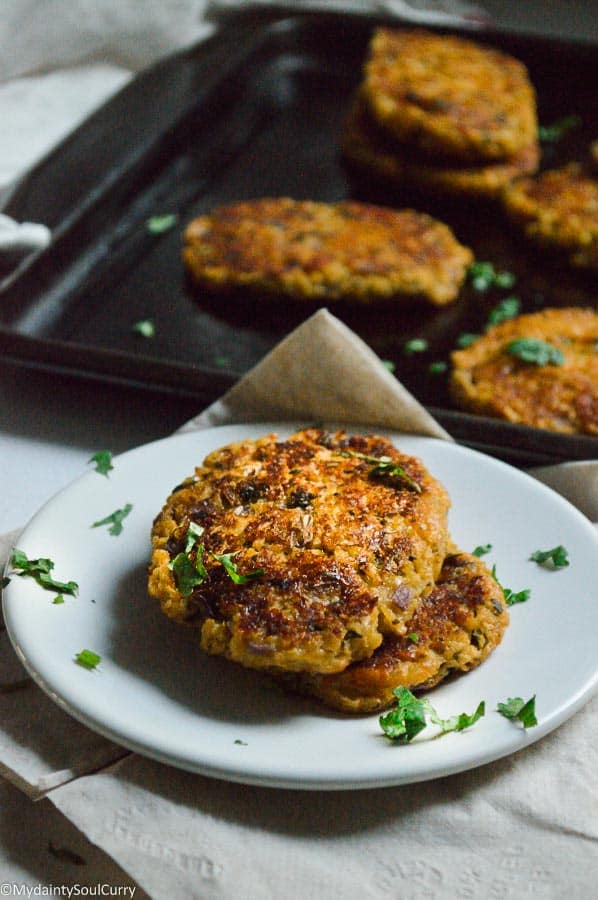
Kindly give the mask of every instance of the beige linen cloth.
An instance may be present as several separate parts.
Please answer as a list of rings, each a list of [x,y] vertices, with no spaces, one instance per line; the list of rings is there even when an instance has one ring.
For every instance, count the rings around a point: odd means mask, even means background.
[[[154,898],[213,900],[294,900],[309,895],[325,900],[394,897],[404,900],[470,898],[562,898],[566,895],[582,900],[595,897],[597,820],[598,702],[595,698],[559,729],[516,755],[468,772],[433,781],[394,788],[348,792],[302,792],[231,784],[184,772],[145,759],[95,735],[61,711],[36,687],[1,696],[0,761],[3,775],[34,798],[46,797],[89,839],[113,859],[138,887]],[[320,310],[293,332],[221,399],[183,427],[183,431],[232,422],[316,418],[450,438],[357,336],[326,310]],[[23,675],[6,645],[2,656],[14,679]],[[6,555],[15,534],[3,540]]]

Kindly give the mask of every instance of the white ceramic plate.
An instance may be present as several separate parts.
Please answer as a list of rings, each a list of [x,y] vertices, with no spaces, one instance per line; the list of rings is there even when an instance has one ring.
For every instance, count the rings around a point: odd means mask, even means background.
[[[200,652],[190,632],[166,620],[145,591],[151,521],[173,486],[191,473],[207,452],[225,443],[274,431],[285,437],[294,427],[264,424],[222,427],[178,436],[146,445],[117,457],[108,478],[90,470],[49,502],[30,522],[18,543],[30,558],[51,557],[56,578],[79,582],[79,594],[60,605],[30,578],[13,576],[4,593],[4,617],[14,647],[37,683],[64,709],[96,731],[137,752],[184,769],[239,782],[304,789],[346,789],[394,785],[438,777],[487,763],[536,741],[566,720],[590,697],[598,679],[595,648],[598,614],[595,592],[598,533],[576,509],[542,484],[501,462],[448,442],[425,438],[390,435],[404,451],[418,455],[451,492],[451,533],[462,550],[491,542],[490,564],[495,563],[501,583],[515,590],[531,587],[531,599],[511,608],[511,624],[501,645],[481,667],[434,690],[429,696],[441,716],[473,711],[484,698],[487,714],[470,730],[399,747],[382,736],[377,715],[353,718],[334,714],[312,701],[286,695],[256,674]],[[539,725],[528,730],[496,713],[496,703],[517,696],[527,699],[535,693]],[[551,571],[528,560],[531,552],[561,544],[569,548],[570,567]],[[89,525],[128,503],[134,504],[120,537]],[[91,672],[75,664],[73,656],[85,647],[101,655],[101,665]]]

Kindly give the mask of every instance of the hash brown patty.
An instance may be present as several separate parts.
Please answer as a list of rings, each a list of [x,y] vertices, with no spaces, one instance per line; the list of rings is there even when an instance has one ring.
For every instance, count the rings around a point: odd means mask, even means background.
[[[183,261],[192,278],[199,286],[215,291],[230,291],[241,288],[260,293],[312,300],[343,300],[367,303],[410,296],[423,297],[435,305],[443,305],[455,299],[473,257],[472,252],[458,242],[449,227],[428,215],[411,210],[398,210],[352,201],[327,203],[286,198],[262,198],[219,208],[190,222],[184,234]]]
[[[447,516],[449,501],[446,491],[417,458],[400,453],[388,439],[376,436],[355,436],[308,428],[281,442],[273,435],[233,444],[209,454],[200,468],[171,494],[153,524],[149,590],[168,617],[198,629],[202,649],[250,667],[322,673],[339,671],[376,650],[386,633],[403,634],[407,622],[439,574],[448,546]],[[235,581],[222,563],[223,556],[233,563],[237,574]]]
[[[403,686],[413,691],[432,688],[451,673],[468,671],[479,665],[501,641],[509,620],[502,590],[483,562],[469,553],[455,552],[446,558],[437,582],[418,608],[409,623],[407,635],[387,636],[370,658],[354,663],[338,674],[285,676],[282,680],[288,687],[316,697],[332,708],[351,713],[366,713],[383,710],[394,704],[394,689]]]
[[[422,30],[404,30],[381,28],[374,32],[365,64],[362,86],[369,110],[375,120],[400,143],[408,143],[431,157],[450,158],[461,164],[474,164],[511,158],[537,141],[537,120],[535,94],[525,67],[521,62],[502,52],[459,37],[439,35]]]
[[[499,197],[503,189],[516,178],[536,172],[541,152],[537,143],[533,143],[521,150],[509,160],[491,162],[481,165],[464,167],[427,161],[404,145],[395,142],[382,132],[369,114],[363,98],[359,96],[354,103],[345,124],[342,140],[342,151],[345,159],[359,169],[395,187],[409,186],[436,194],[493,198]]]
[[[558,169],[547,170],[534,178],[524,178],[507,188],[503,195],[504,208],[513,222],[522,228],[527,238],[544,247],[561,249],[566,252],[572,265],[598,269],[598,178],[578,163],[570,163]]]
[[[469,411],[557,432],[598,435],[598,312],[583,308],[548,309],[535,313],[522,315],[493,327],[468,347],[452,353],[451,392],[456,403]],[[542,365],[524,361],[511,354],[508,349],[513,341],[521,338],[544,341],[562,353],[563,363]]]

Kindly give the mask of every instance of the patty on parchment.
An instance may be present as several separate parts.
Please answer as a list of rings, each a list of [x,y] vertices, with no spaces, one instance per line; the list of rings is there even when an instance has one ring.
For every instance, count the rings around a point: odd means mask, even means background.
[[[579,163],[570,163],[558,169],[546,170],[536,177],[524,178],[506,188],[503,197],[504,208],[512,221],[522,229],[526,237],[540,246],[564,251],[574,266],[598,269],[598,177]]]
[[[414,691],[432,688],[452,673],[469,671],[479,665],[501,641],[509,620],[502,589],[483,562],[474,555],[457,551],[446,557],[437,582],[421,603],[409,622],[407,633],[401,636],[388,635],[370,658],[352,664],[339,674],[323,675],[298,674],[280,676],[280,680],[288,687],[316,697],[328,706],[345,712],[365,713],[383,710],[395,702],[393,690],[400,685]]]
[[[365,64],[362,89],[372,116],[395,139],[418,149],[432,158],[450,158],[459,164],[467,165],[511,158],[537,141],[537,119],[535,95],[525,66],[510,55],[463,38],[436,34],[422,30],[404,30],[381,28],[374,32]]]
[[[257,199],[218,208],[191,221],[184,233],[183,261],[191,277],[199,286],[215,291],[249,290],[253,293],[293,297],[297,299],[370,303],[410,297],[424,298],[434,305],[445,305],[456,298],[474,254],[459,243],[448,226],[426,214],[409,209],[399,210],[351,201],[328,203],[282,197]]]
[[[453,352],[450,387],[453,398],[458,405],[473,412],[563,433],[598,434],[598,312],[588,308],[563,308],[522,315],[493,327],[466,348]],[[513,350],[513,342],[522,340],[529,343],[517,345],[526,357],[526,348],[533,353],[536,340],[548,345],[548,355],[554,358],[543,363],[528,361]],[[551,347],[558,352],[555,358]]]
[[[494,161],[474,166],[458,166],[453,163],[440,160],[435,162],[424,158],[417,152],[390,139],[374,122],[362,97],[358,96],[353,104],[346,121],[342,138],[343,157],[362,171],[396,188],[411,187],[436,194],[461,196],[498,197],[503,189],[517,178],[535,172],[538,166],[540,155],[539,145],[535,142],[523,148],[513,157],[503,161]]]
[[[321,673],[336,672],[374,652],[385,634],[400,634],[439,574],[448,546],[447,516],[449,503],[447,492],[418,459],[402,453],[386,437],[354,436],[309,428],[281,441],[274,435],[233,444],[211,453],[192,475],[170,495],[153,525],[149,588],[167,616],[198,629],[202,649],[250,667]],[[230,576],[232,562],[237,580]]]

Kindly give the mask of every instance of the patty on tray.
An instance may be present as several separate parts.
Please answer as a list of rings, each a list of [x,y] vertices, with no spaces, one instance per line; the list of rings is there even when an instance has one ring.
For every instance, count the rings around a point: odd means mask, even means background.
[[[342,151],[346,160],[364,172],[395,187],[411,186],[420,190],[449,195],[491,197],[499,196],[503,188],[522,175],[534,173],[539,163],[540,151],[537,142],[532,143],[507,160],[492,161],[480,165],[460,166],[444,161],[434,161],[423,158],[421,154],[389,138],[373,120],[362,97],[358,95],[349,113],[342,137]]]
[[[521,62],[502,52],[460,37],[441,35],[421,30],[403,30],[379,27],[373,34],[364,68],[362,88],[371,116],[396,140],[409,145],[432,157],[450,158],[463,166],[510,158],[534,144],[537,138],[537,120],[535,94],[525,66]]]
[[[546,309],[536,313],[522,315],[491,328],[467,348],[452,353],[451,391],[456,404],[473,412],[563,433],[598,434],[598,311],[582,308]]]
[[[409,621],[407,634],[399,636],[387,635],[377,650],[367,659],[354,663],[338,674],[324,675],[299,674],[278,676],[288,687],[316,697],[329,706],[346,712],[365,713],[382,710],[394,704],[394,688],[401,686],[414,690],[430,689],[452,673],[469,671],[479,665],[501,641],[509,620],[501,587],[481,560],[470,554],[456,551],[447,556],[438,579]]]
[[[512,221],[522,228],[527,238],[546,248],[557,248],[564,251],[573,265],[598,269],[598,180],[595,175],[578,163],[570,163],[558,169],[547,170],[535,177],[521,179],[506,189],[503,196],[504,206]]]
[[[418,459],[401,453],[387,438],[373,435],[359,437],[308,428],[281,442],[275,434],[230,445],[209,454],[202,466],[170,495],[153,525],[149,589],[168,617],[198,629],[202,649],[253,668],[327,673],[340,671],[353,662],[370,656],[386,634],[404,634],[409,620],[438,576],[448,548],[447,516],[449,503],[447,492]]]
[[[344,300],[366,303],[410,297],[423,297],[435,305],[445,305],[456,298],[474,254],[459,243],[448,226],[426,214],[409,209],[399,210],[351,201],[328,203],[286,198],[261,198],[218,208],[189,222],[184,235],[183,261],[193,280],[200,286],[215,291],[229,291],[241,288],[253,292],[313,300]]]

